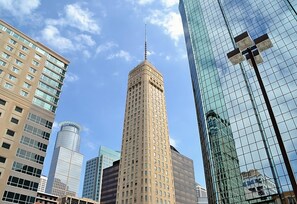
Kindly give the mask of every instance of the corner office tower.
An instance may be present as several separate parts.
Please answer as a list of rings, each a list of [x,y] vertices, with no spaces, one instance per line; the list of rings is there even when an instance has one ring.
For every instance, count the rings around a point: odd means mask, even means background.
[[[43,45],[37,42],[6,23],[0,20],[0,195],[1,203],[5,204],[10,203],[20,203],[29,204],[34,203],[41,174],[51,131],[65,75],[69,62],[64,58]]]
[[[283,198],[283,194],[292,193],[292,189],[271,121],[253,69],[251,69],[249,63],[245,61],[238,65],[234,66],[228,61],[226,54],[235,48],[234,37],[246,31],[250,33],[253,39],[267,33],[272,41],[273,47],[263,53],[264,63],[258,66],[279,127],[295,176],[297,175],[297,148],[297,54],[296,50],[297,44],[297,2],[290,0],[274,0],[264,1],[252,0],[246,1],[214,0],[207,1],[199,0],[180,0],[179,7],[182,19],[188,55],[193,88],[194,93],[205,172],[209,203],[265,203],[274,202],[275,197]],[[243,187],[242,175],[252,170],[259,172],[259,175],[266,175],[256,180],[272,185],[260,185],[255,189],[256,183],[248,182],[252,186],[246,191]]]
[[[163,80],[162,76],[152,64],[145,60],[130,72],[129,75],[124,124],[122,143],[122,148],[119,172],[119,176],[117,194],[117,204],[132,203],[141,203],[156,204],[158,203],[175,204],[175,194],[171,156],[165,101]]]
[[[52,194],[61,197],[69,195],[72,196],[77,196],[78,194],[81,174],[83,159],[83,155],[79,153],[80,145],[80,136],[79,134],[81,129],[79,125],[72,122],[66,121],[59,124],[61,128],[57,135],[56,141],[51,163],[46,189],[46,193]]]

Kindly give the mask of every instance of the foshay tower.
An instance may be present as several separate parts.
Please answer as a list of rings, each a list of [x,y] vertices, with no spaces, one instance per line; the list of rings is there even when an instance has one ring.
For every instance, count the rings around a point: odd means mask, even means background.
[[[128,85],[122,143],[122,147],[117,194],[117,204],[131,203],[170,204],[175,204],[175,194],[169,137],[167,119],[164,90],[163,78],[159,71],[146,59],[146,51],[145,53],[145,60],[133,69],[129,74]]]

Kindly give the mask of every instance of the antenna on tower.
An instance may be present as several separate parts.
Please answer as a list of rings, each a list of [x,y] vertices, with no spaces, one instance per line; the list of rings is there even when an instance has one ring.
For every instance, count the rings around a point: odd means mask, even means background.
[[[147,42],[146,29],[146,23],[145,25],[145,50],[143,51],[145,51],[144,55],[144,59],[147,60]]]

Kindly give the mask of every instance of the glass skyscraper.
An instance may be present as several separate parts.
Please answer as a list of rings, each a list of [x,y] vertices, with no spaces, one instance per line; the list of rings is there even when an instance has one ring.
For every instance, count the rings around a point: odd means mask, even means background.
[[[277,197],[281,197],[292,190],[275,135],[259,86],[254,73],[247,61],[235,66],[228,62],[226,54],[235,48],[234,37],[246,31],[250,32],[252,39],[267,33],[273,43],[273,47],[263,52],[264,64],[258,65],[280,129],[295,175],[297,175],[297,157],[296,153],[297,145],[297,55],[297,2],[288,0],[273,0],[267,1],[251,0],[247,1],[239,0],[211,0],[207,1],[195,0],[180,0],[179,6],[183,24],[196,107],[201,144],[203,156],[209,203],[246,203],[269,202]],[[259,173],[268,185],[260,185],[253,183],[256,179],[252,176],[247,183],[247,177],[242,177],[252,170]],[[251,186],[250,191],[245,188],[248,182]],[[259,194],[255,196],[254,189]]]
[[[100,146],[98,157],[88,160],[86,164],[85,176],[83,190],[82,196],[85,198],[88,198],[96,201],[100,201],[101,195],[101,191],[103,175],[103,170],[108,167],[112,166],[114,161],[116,161],[120,159],[120,154],[122,154],[118,151],[115,151],[109,148],[102,146]]]
[[[79,153],[80,143],[80,137],[79,133],[80,131],[80,127],[78,124],[71,122],[63,122],[60,124],[61,128],[57,136],[55,147],[51,163],[46,190],[46,192],[60,197],[65,195],[76,196],[78,193],[80,181],[83,159],[83,155]]]

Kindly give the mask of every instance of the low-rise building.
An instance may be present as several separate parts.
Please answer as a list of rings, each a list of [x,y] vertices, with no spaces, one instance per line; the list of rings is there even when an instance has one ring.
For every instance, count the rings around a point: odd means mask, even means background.
[[[59,204],[99,204],[99,202],[86,198],[80,198],[72,196],[66,195],[68,196],[60,197],[58,200]]]
[[[42,192],[37,192],[37,197],[35,199],[35,203],[33,204],[59,204],[57,200],[58,200],[58,196],[52,195],[53,194],[49,194]]]

